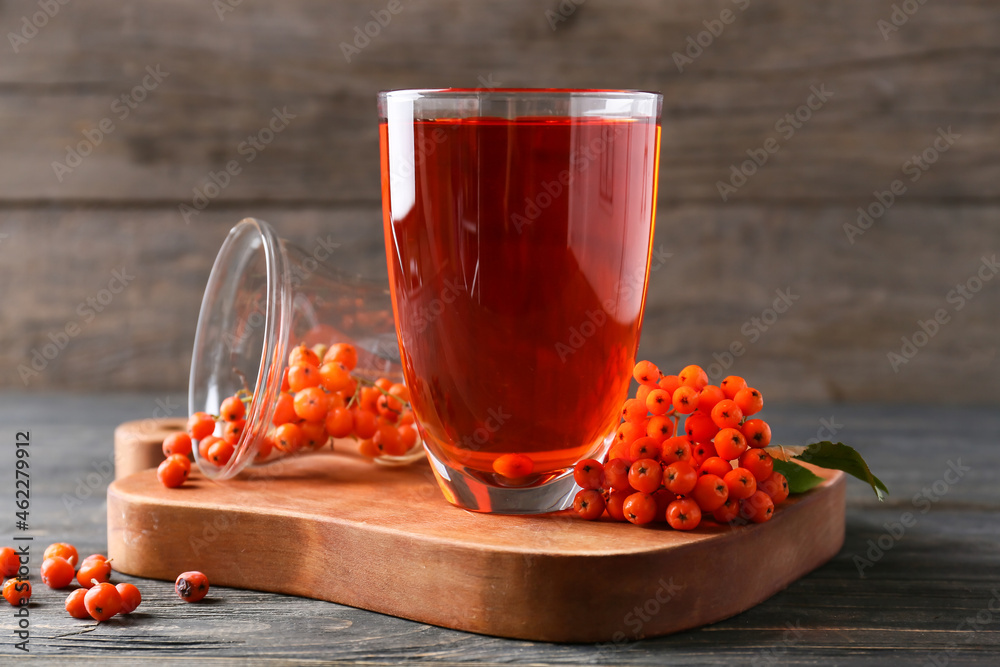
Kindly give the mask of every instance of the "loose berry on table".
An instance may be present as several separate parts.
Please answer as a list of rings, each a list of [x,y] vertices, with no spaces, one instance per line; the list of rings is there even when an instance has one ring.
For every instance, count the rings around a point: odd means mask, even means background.
[[[190,435],[185,432],[178,432],[168,435],[164,440],[162,446],[162,450],[165,456],[176,454],[187,456],[192,453],[192,440]]]
[[[31,597],[32,591],[30,582],[26,579],[12,578],[3,583],[2,594],[5,600],[12,606],[21,606],[27,604]]]
[[[179,575],[175,582],[175,590],[179,597],[187,602],[196,602],[204,598],[207,594],[209,590],[209,585],[208,578],[203,573],[196,571],[188,571]]]
[[[122,598],[117,588],[112,584],[105,582],[99,582],[95,580],[92,586],[85,595],[84,600],[85,608],[92,618],[100,622],[108,620],[120,612],[122,605]]]
[[[189,417],[187,424],[187,431],[193,439],[200,440],[213,434],[216,427],[216,419],[211,415],[204,412],[196,412]]]
[[[187,479],[190,473],[191,467],[191,463],[187,456],[179,454],[172,454],[159,464],[157,471],[157,478],[166,488],[175,488],[181,486]],[[220,444],[227,445],[222,441],[218,441],[217,446]]]
[[[75,577],[76,573],[72,564],[67,560],[60,556],[52,556],[44,560],[40,569],[40,579],[49,587],[55,589],[61,589],[70,585]]]
[[[85,588],[91,588],[94,584],[95,579],[98,583],[108,581],[112,569],[109,560],[103,555],[95,554],[85,558],[81,563],[77,575],[78,583]]]
[[[79,619],[92,619],[86,608],[84,600],[88,589],[80,588],[71,592],[66,599],[64,607],[71,617]]]
[[[136,586],[130,583],[123,582],[116,585],[118,591],[122,601],[120,614],[130,614],[140,605],[142,598],[140,591]]]
[[[43,560],[56,556],[64,558],[75,568],[79,560],[78,550],[73,546],[67,543],[59,542],[50,545],[43,551]]]

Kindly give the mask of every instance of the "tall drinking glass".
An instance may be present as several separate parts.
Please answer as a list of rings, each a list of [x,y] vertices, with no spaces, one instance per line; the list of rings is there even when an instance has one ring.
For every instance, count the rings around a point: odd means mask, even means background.
[[[475,511],[520,514],[555,511],[571,506],[575,490],[571,467],[584,458],[602,456],[613,440],[639,342],[654,225],[662,96],[654,93],[610,90],[450,89],[382,92],[378,97],[384,227],[391,294],[405,378],[430,461],[443,493],[451,503]]]

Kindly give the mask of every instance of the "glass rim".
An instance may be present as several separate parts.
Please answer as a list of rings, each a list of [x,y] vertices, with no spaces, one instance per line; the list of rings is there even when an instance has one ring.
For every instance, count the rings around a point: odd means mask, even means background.
[[[413,100],[425,98],[452,99],[466,98],[471,99],[489,97],[521,97],[528,99],[535,97],[576,98],[636,99],[662,100],[663,94],[658,92],[635,89],[598,89],[576,88],[425,88],[421,89],[399,89],[380,91],[377,96],[381,100]]]

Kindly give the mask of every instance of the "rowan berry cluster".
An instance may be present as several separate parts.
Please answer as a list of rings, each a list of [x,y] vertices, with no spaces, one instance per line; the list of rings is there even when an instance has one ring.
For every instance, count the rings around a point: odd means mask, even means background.
[[[264,462],[282,456],[320,449],[338,438],[353,438],[359,441],[359,453],[370,458],[404,456],[418,444],[418,434],[406,386],[383,377],[373,382],[353,373],[358,363],[358,353],[353,345],[340,343],[330,346],[318,345],[311,348],[301,344],[293,349],[284,370],[281,391],[274,410],[271,427],[263,439],[255,457],[256,462]],[[165,458],[158,471],[158,477],[165,486],[174,487],[182,485],[190,472],[190,454],[196,442],[201,460],[221,468],[229,462],[245,428],[247,412],[254,396],[246,387],[221,403],[218,416],[199,411],[189,418],[186,433],[173,434],[163,442]]]
[[[764,420],[752,417],[763,407],[763,397],[740,376],[728,376],[718,386],[709,384],[707,373],[697,365],[689,365],[676,375],[664,375],[648,360],[635,364],[633,376],[640,383],[635,396],[623,402],[622,421],[616,432],[615,441],[603,462],[592,459],[583,460],[574,467],[574,479],[582,489],[575,498],[574,509],[584,519],[597,519],[606,513],[611,519],[640,525],[663,520],[677,530],[691,530],[707,518],[723,524],[742,519],[758,523],[770,520],[776,506],[789,496],[786,477],[773,470],[773,459],[763,448],[770,444],[771,430]]]

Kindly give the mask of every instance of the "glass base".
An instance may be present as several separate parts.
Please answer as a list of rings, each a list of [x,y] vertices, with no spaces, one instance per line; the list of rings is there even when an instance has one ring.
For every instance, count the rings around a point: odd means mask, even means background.
[[[574,481],[572,468],[547,477],[541,482],[528,486],[500,486],[483,481],[480,472],[457,469],[444,463],[427,448],[427,456],[436,479],[446,499],[457,507],[476,512],[518,515],[557,512],[571,507],[579,488]]]

